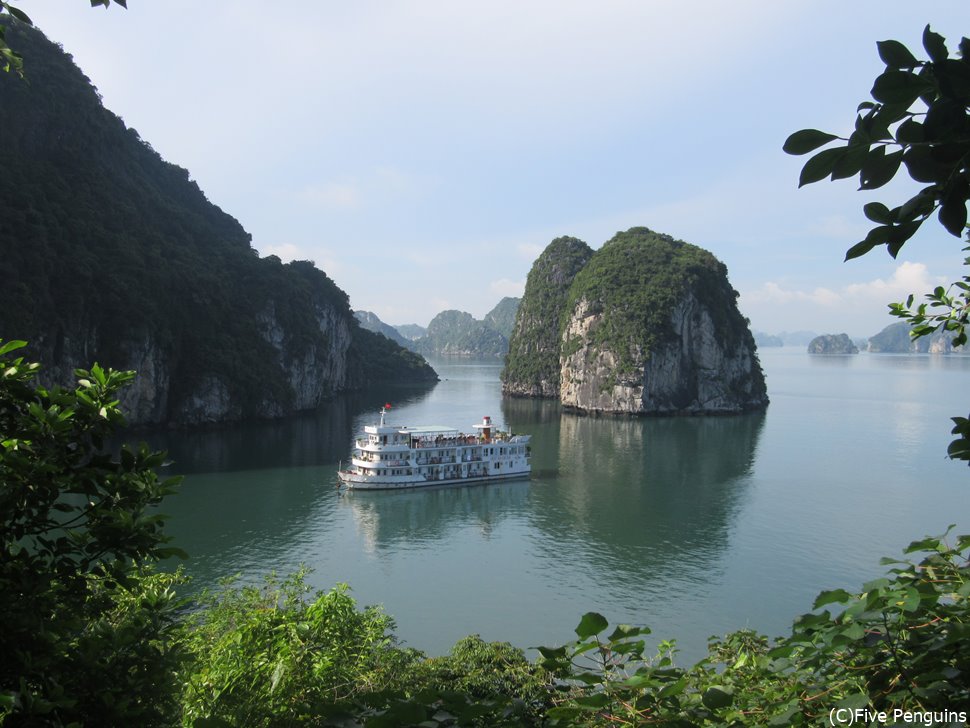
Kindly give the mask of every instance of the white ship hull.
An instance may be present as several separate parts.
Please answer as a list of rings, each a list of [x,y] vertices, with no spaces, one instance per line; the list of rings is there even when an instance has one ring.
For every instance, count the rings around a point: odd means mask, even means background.
[[[513,435],[496,430],[488,417],[474,427],[478,432],[469,436],[449,427],[405,427],[384,424],[386,408],[381,410],[380,424],[365,427],[363,435],[356,441],[350,467],[338,471],[339,483],[349,489],[370,490],[394,490],[436,486],[474,484],[530,477],[531,471],[530,435]]]
[[[530,470],[519,473],[460,478],[445,480],[402,480],[396,481],[372,479],[358,479],[352,474],[345,478],[343,472],[340,473],[340,482],[349,489],[360,490],[389,490],[410,489],[435,486],[468,485],[497,481],[502,481],[518,479],[527,479],[531,476]]]

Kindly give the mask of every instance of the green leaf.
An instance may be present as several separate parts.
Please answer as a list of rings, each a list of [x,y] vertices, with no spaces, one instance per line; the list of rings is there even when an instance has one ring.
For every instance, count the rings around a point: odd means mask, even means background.
[[[909,222],[903,223],[894,226],[890,229],[887,244],[887,251],[895,259],[903,246],[919,228],[925,218]]]
[[[895,40],[877,41],[878,54],[888,68],[896,70],[903,68],[913,69],[920,64],[913,54],[901,43]]]
[[[4,356],[10,352],[26,346],[28,342],[20,340],[10,340],[0,345],[0,356]]]
[[[867,253],[876,246],[887,242],[891,231],[891,226],[886,225],[882,225],[872,229],[864,240],[851,247],[846,253],[844,261],[847,261],[861,256]]]
[[[967,210],[966,201],[957,199],[950,201],[946,201],[941,205],[938,216],[940,222],[946,230],[956,237],[962,237],[967,224]]]
[[[940,35],[932,31],[929,24],[924,29],[922,40],[924,48],[931,59],[937,63],[941,63],[947,59],[949,55],[945,43],[945,39]]]
[[[837,706],[840,707],[850,709],[864,708],[870,705],[870,698],[868,694],[859,693],[851,695],[837,702]]]
[[[855,175],[859,173],[867,159],[869,152],[869,147],[868,143],[858,143],[856,144],[851,144],[845,149],[845,153],[837,160],[833,166],[831,176],[832,180],[844,179]]]
[[[581,707],[589,709],[597,709],[605,707],[610,703],[610,697],[605,693],[600,692],[587,696],[583,696],[575,698],[574,702]]]
[[[886,184],[896,175],[903,158],[903,151],[899,150],[889,154],[885,154],[886,146],[878,146],[871,149],[861,167],[860,178],[860,189],[876,189]]]
[[[785,142],[782,150],[791,155],[801,155],[812,151],[838,138],[837,136],[814,129],[804,129],[790,135]]]
[[[893,583],[888,579],[884,577],[880,577],[863,584],[862,591],[866,593],[871,593],[876,592],[889,586]]]
[[[906,588],[904,596],[900,603],[900,605],[905,612],[915,612],[920,606],[921,600],[919,592],[912,586]]]
[[[33,23],[29,17],[22,11],[15,7],[8,5],[7,4],[6,8],[10,15],[25,23],[29,25],[33,25]]]
[[[927,82],[914,73],[906,71],[888,70],[876,78],[871,91],[872,97],[885,104],[902,104],[908,107],[913,104],[928,87]]]
[[[966,60],[949,59],[941,63],[934,64],[933,71],[938,81],[942,95],[958,102],[958,110],[956,115],[959,119],[961,106],[965,116],[967,99],[970,95],[970,66]]]
[[[893,222],[893,218],[887,206],[882,203],[876,202],[865,204],[863,209],[866,217],[870,220],[879,224],[888,225]]]
[[[618,640],[637,636],[650,634],[651,630],[647,627],[643,627],[624,624],[616,625],[614,630],[607,639],[612,643]]]
[[[950,176],[952,169],[949,165],[939,162],[930,146],[911,146],[904,151],[903,160],[912,179],[920,182],[931,183],[942,182]]]
[[[827,604],[834,603],[844,603],[852,598],[853,595],[843,589],[822,591],[818,596],[813,604],[813,609],[816,609]]]
[[[839,159],[845,154],[845,149],[841,147],[831,149],[823,150],[807,161],[802,170],[799,181],[799,187],[816,182],[826,177],[831,173]]]
[[[608,627],[608,622],[604,616],[594,612],[589,612],[583,615],[579,624],[575,629],[575,633],[579,636],[580,639],[585,639],[600,633]]]
[[[897,127],[895,137],[898,142],[904,144],[915,144],[922,143],[925,138],[924,129],[922,124],[914,119],[911,118],[904,121]]]
[[[791,726],[793,716],[800,712],[799,706],[797,700],[793,700],[783,706],[783,710],[770,718],[768,722],[768,726]]]
[[[933,537],[929,537],[918,541],[912,541],[904,551],[904,553],[908,553],[928,551],[937,551],[942,546],[939,538]]]
[[[713,710],[729,707],[733,702],[734,696],[734,692],[733,688],[724,686],[712,685],[703,692],[702,701],[705,706]]]

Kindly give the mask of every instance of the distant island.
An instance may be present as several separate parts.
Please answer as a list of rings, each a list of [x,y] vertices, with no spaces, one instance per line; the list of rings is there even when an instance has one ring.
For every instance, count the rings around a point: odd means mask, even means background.
[[[757,330],[753,334],[759,348],[765,348],[783,346],[806,346],[808,353],[817,354],[849,354],[864,351],[870,353],[891,353],[961,355],[970,354],[968,346],[954,347],[952,342],[955,337],[953,332],[941,331],[916,339],[910,337],[911,327],[906,321],[900,321],[887,326],[878,333],[867,338],[857,337],[853,340],[845,334],[836,335],[832,334],[820,335],[807,331],[785,332],[770,334]]]
[[[781,347],[785,346],[785,342],[781,336],[769,334],[754,330],[753,335],[757,348]]]
[[[363,327],[383,335],[420,354],[432,356],[451,356],[475,358],[503,357],[507,353],[509,341],[520,299],[506,296],[480,321],[467,312],[452,310],[442,311],[434,317],[426,329],[415,325],[395,326],[384,323],[372,312],[358,311],[354,314]]]
[[[940,331],[914,340],[910,335],[911,328],[907,322],[903,321],[889,325],[877,334],[869,338],[867,350],[874,353],[918,353],[941,354],[970,354],[967,346],[953,347],[952,342],[955,336],[954,332]]]
[[[530,270],[502,376],[504,393],[522,396],[556,396],[565,407],[585,412],[644,414],[693,414],[732,413],[762,409],[769,403],[752,333],[736,305],[737,293],[728,282],[726,267],[706,250],[639,226],[618,234],[596,251],[577,238],[563,237],[552,241]]]
[[[185,170],[163,160],[141,136],[103,106],[96,90],[64,51],[37,30],[16,23],[7,27],[8,41],[31,59],[29,84],[13,73],[0,73],[0,220],[0,337],[29,341],[28,358],[42,363],[46,383],[70,383],[75,368],[97,363],[117,369],[135,369],[139,375],[121,396],[130,423],[180,425],[275,417],[317,407],[338,393],[386,382],[431,383],[438,378],[422,357],[357,325],[345,292],[309,260],[284,264],[275,255],[261,259],[239,222],[211,203]]]
[[[774,334],[758,330],[753,330],[752,332],[756,345],[760,348],[772,348],[788,346],[807,346],[812,340],[818,336],[817,332],[804,330],[792,331],[784,331]]]
[[[836,335],[830,334],[815,337],[808,345],[807,350],[809,354],[822,355],[834,355],[859,354],[859,349],[847,334],[843,333]]]

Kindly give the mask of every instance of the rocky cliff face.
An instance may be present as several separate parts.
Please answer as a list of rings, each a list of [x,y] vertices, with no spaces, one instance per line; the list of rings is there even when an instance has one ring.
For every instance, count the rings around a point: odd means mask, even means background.
[[[306,260],[284,264],[275,256],[260,258],[240,223],[210,202],[185,170],[164,161],[135,131],[103,106],[97,93],[65,52],[37,31],[14,24],[6,30],[30,61],[30,84],[11,73],[0,73],[0,338],[28,340],[25,355],[42,364],[45,384],[71,384],[74,370],[93,365],[137,371],[138,377],[120,396],[130,422],[137,424],[193,424],[272,417],[316,407],[334,394],[378,382],[433,382],[437,376],[422,358],[358,327],[346,294],[322,271]]]
[[[335,306],[317,305],[313,312],[320,338],[310,345],[296,346],[285,326],[277,317],[275,302],[271,300],[257,317],[262,339],[273,351],[273,366],[281,373],[283,388],[268,387],[251,391],[240,390],[231,373],[214,371],[203,374],[186,386],[173,386],[173,371],[180,372],[178,359],[149,334],[115,344],[110,365],[117,369],[134,369],[138,374],[132,384],[121,391],[120,400],[129,422],[138,425],[176,424],[197,425],[240,420],[255,415],[264,418],[280,417],[292,412],[314,409],[340,391],[366,386],[369,382],[365,371],[351,365],[355,324]],[[46,363],[42,380],[48,384],[71,382],[75,368],[87,368],[94,362],[100,347],[97,331],[87,331],[51,342],[50,337],[41,337],[30,345],[31,355]],[[414,371],[415,379],[431,382],[437,379],[429,368]]]
[[[638,349],[633,353],[643,364],[625,372],[619,355],[611,349],[590,344],[590,330],[603,325],[604,313],[590,314],[588,301],[583,300],[568,321],[564,335],[565,341],[578,339],[583,342],[576,351],[562,358],[560,401],[567,407],[585,411],[636,414],[723,414],[762,409],[767,403],[765,387],[754,348],[742,340],[726,345],[716,328],[711,311],[689,291],[670,313],[668,323],[674,335],[672,339],[654,347],[647,357]]]
[[[529,272],[524,293],[517,310],[505,366],[502,373],[503,393],[519,396],[540,397],[558,397],[560,389],[560,362],[561,336],[560,319],[570,287],[576,275],[588,261],[594,252],[584,241],[570,237],[561,237],[552,241],[534,263]]]
[[[401,346],[409,347],[411,340],[406,338],[392,326],[385,323],[373,312],[361,310],[355,310],[354,315],[361,326],[365,329],[382,335]]]
[[[568,291],[564,313],[560,317],[558,352],[558,397],[564,406],[582,411],[639,414],[719,414],[761,409],[769,402],[752,335],[736,306],[736,292],[728,285],[725,267],[705,251],[639,227],[617,236],[596,253],[576,275]]]

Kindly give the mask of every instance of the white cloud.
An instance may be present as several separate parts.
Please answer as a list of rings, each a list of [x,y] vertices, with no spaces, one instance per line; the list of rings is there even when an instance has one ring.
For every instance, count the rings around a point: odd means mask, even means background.
[[[787,289],[774,282],[767,282],[759,289],[745,294],[745,301],[754,304],[772,304],[807,303],[831,307],[848,305],[854,303],[877,301],[882,305],[894,298],[904,298],[912,292],[918,298],[935,287],[946,282],[946,277],[931,276],[926,265],[907,261],[899,264],[889,279],[876,279],[866,282],[848,284],[837,290],[821,287],[810,290]]]
[[[834,289],[825,287],[805,288],[788,287],[773,281],[766,282],[756,289],[742,292],[741,307],[752,320],[754,328],[771,331],[799,328],[815,329],[824,326],[846,329],[853,333],[871,335],[893,321],[888,314],[887,305],[891,302],[904,300],[909,294],[914,294],[917,300],[937,286],[946,284],[947,277],[932,275],[924,263],[906,261],[898,264],[890,276],[857,283],[850,283]]]
[[[879,297],[885,301],[904,298],[911,293],[919,298],[939,285],[944,285],[948,282],[945,276],[931,276],[925,264],[905,261],[898,266],[889,280],[878,279],[865,283],[847,285],[845,289],[847,298],[866,298]]]

